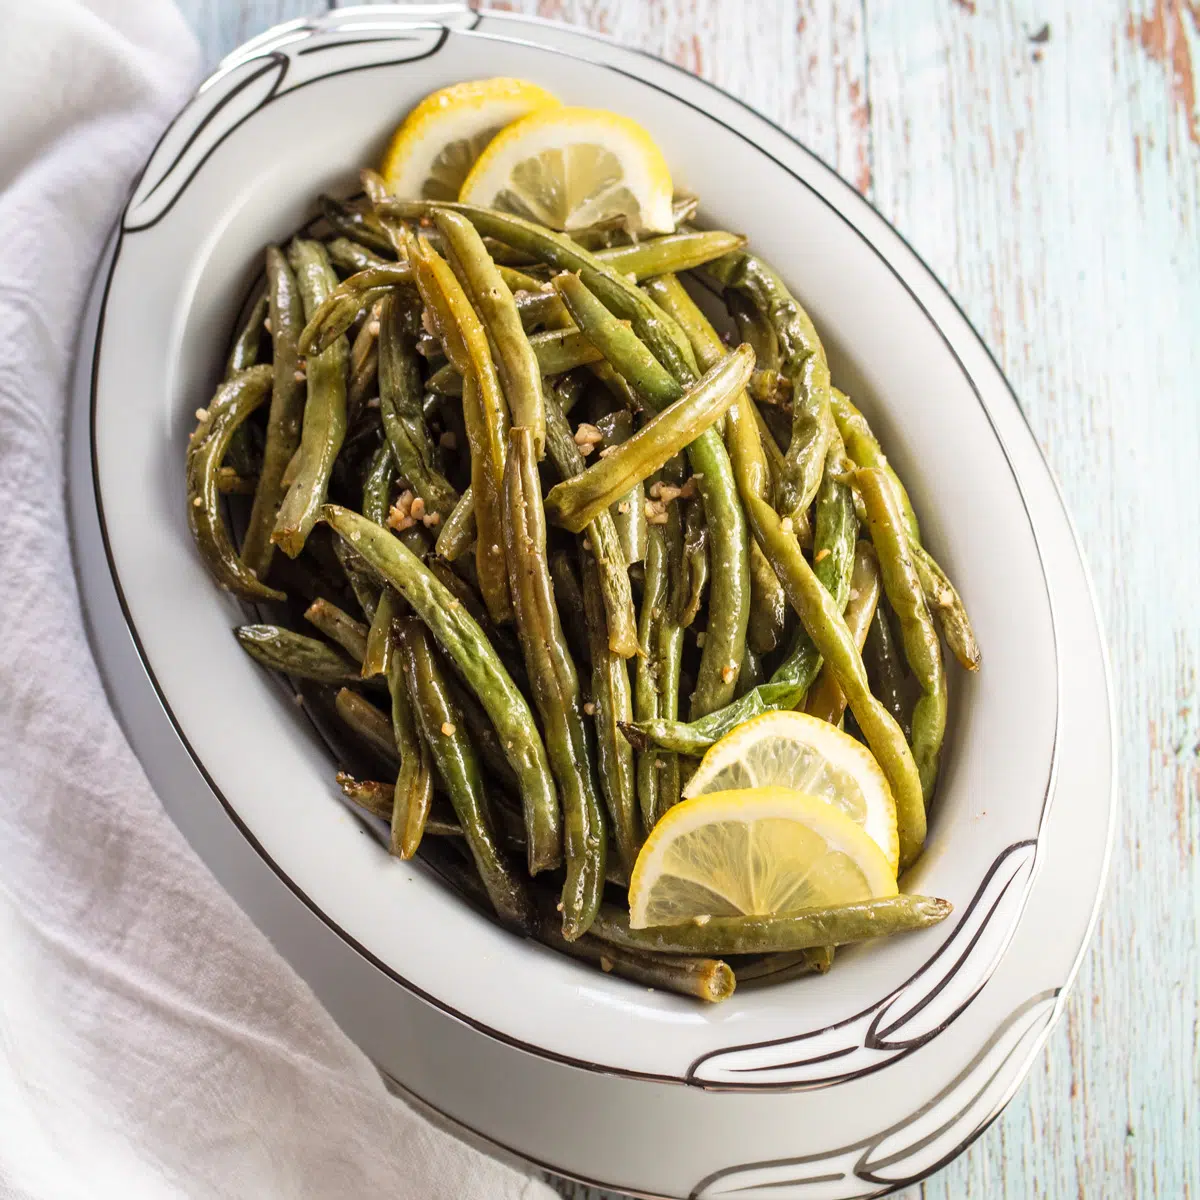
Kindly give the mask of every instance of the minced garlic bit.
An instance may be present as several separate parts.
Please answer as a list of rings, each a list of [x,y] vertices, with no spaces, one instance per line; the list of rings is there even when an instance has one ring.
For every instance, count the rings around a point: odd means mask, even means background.
[[[195,417],[197,421],[206,421],[209,416],[209,411],[205,408],[202,407],[195,410]]]
[[[624,515],[629,514],[631,510],[630,502],[626,501],[618,502],[618,512]]]
[[[421,315],[421,322],[423,330],[431,337],[437,337],[437,329],[434,323],[432,315],[428,308],[423,308]]]
[[[380,399],[378,396],[369,398],[366,402],[366,408],[371,409],[378,409],[380,406]]]
[[[381,328],[379,320],[372,320],[368,326],[368,331],[371,336],[378,337]]]
[[[784,517],[780,523],[780,528],[782,532],[787,533],[793,532],[794,525],[792,519],[789,517]]]
[[[268,333],[272,333],[272,323],[270,317],[266,317],[263,322],[263,326]]]
[[[730,664],[723,667],[721,671],[721,675],[723,682],[730,683],[734,681],[738,672],[737,665]]]
[[[595,714],[596,710],[596,706],[594,702],[588,701],[583,705],[583,709],[586,714],[590,716]]]
[[[703,477],[698,475],[692,475],[685,482],[679,493],[679,498],[687,500],[695,498],[698,494],[698,487],[696,480]]]
[[[423,516],[422,521],[426,528],[432,528],[436,526],[440,523],[440,515],[436,512],[428,512]]]
[[[706,639],[706,631],[701,631],[696,634],[696,640],[697,646],[702,648]]]
[[[952,607],[954,602],[953,594],[949,588],[942,590],[938,595],[937,600],[940,607],[947,608]]]
[[[610,973],[613,969],[613,963],[607,956],[601,956],[599,960],[599,964],[602,970],[606,973]]]
[[[693,917],[693,923],[698,926],[704,926],[711,920],[711,916],[708,914],[700,914]]]
[[[199,508],[203,508],[203,500],[201,496],[197,496],[193,498],[192,503],[194,507]]]
[[[413,518],[418,520],[422,518],[425,513],[425,503],[422,497],[417,496],[412,500],[409,510],[409,515]]]
[[[412,510],[418,499],[411,489],[406,489],[400,495],[390,509],[387,521],[388,526],[397,532],[401,532],[415,526],[417,518]]]
[[[584,538],[582,542],[582,547],[586,552],[590,552],[592,549],[592,543],[590,539]]]
[[[301,369],[296,369],[294,372],[294,381],[297,383],[305,382],[306,378],[306,372]]]
[[[356,543],[361,540],[361,532],[355,529],[350,536],[351,541]]]
[[[682,489],[660,481],[651,485],[649,492],[651,496],[665,505],[677,499],[682,493]]]
[[[442,723],[440,729],[442,734],[446,736],[452,736],[456,731],[456,727],[454,723],[447,721]]]
[[[583,421],[577,428],[574,434],[574,441],[586,458],[603,440],[603,433],[594,425]]]
[[[663,525],[669,522],[665,504],[658,500],[647,500],[645,504],[645,513],[648,524]]]
[[[499,555],[501,552],[501,548],[499,544],[493,543],[490,548],[491,553],[494,555]]]
[[[599,453],[599,457],[603,459],[617,452],[620,446],[614,445],[602,448]]]
[[[831,550],[827,547],[825,547],[816,552],[813,559],[814,563],[818,563],[830,556]]]
[[[443,449],[452,450],[456,449],[457,445],[456,434],[452,431],[447,431],[442,433],[439,439],[439,444]]]
[[[859,589],[855,588],[851,588],[849,595],[849,600],[854,601],[858,600],[860,597],[860,593]]]

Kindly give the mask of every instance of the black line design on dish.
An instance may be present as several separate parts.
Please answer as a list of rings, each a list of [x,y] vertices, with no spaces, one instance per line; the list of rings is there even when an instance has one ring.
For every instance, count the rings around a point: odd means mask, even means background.
[[[1015,1085],[993,1098],[989,1093],[1015,1055],[1031,1056],[1039,1050],[1058,1013],[1061,990],[1056,988],[1035,994],[1008,1016],[964,1069],[942,1090],[914,1113],[873,1135],[819,1154],[750,1163],[717,1171],[703,1178],[690,1193],[689,1200],[714,1200],[727,1195],[758,1195],[800,1200],[809,1185],[846,1180],[845,1200],[882,1195],[926,1178],[962,1152],[991,1124],[1008,1100]],[[897,1137],[960,1093],[965,1092],[964,1102],[939,1121],[931,1131],[907,1143]],[[936,1156],[936,1161],[913,1163],[914,1158],[938,1143],[964,1122],[971,1122],[968,1132]],[[982,1081],[977,1075],[990,1059],[996,1060]],[[835,1200],[826,1187],[819,1194],[827,1200]],[[888,1142],[900,1142],[893,1149]]]
[[[834,1025],[793,1036],[740,1045],[704,1054],[693,1063],[687,1075],[714,1090],[757,1090],[766,1082],[810,1089],[849,1081],[874,1072],[919,1048],[951,1024],[970,1004],[989,977],[1011,939],[1015,926],[1010,909],[1022,903],[1022,890],[1033,870],[1036,843],[1031,839],[1010,845],[997,856],[973,897],[942,945],[915,973],[882,999]],[[968,989],[951,1011],[922,1029],[918,1019],[952,981]],[[985,935],[996,931],[989,955],[964,974],[963,968]],[[862,1064],[830,1072],[819,1069],[823,1064],[845,1060],[853,1054]],[[915,1024],[910,1037],[897,1040],[893,1035]],[[763,1052],[778,1048],[781,1056],[764,1056]],[[996,929],[992,925],[999,912],[1001,918]],[[811,1052],[791,1057],[806,1047]]]
[[[104,310],[125,233],[154,226],[169,211],[169,207],[150,222],[121,232],[117,239],[104,288],[92,368],[91,422],[93,485],[104,549],[121,609],[139,657],[161,704],[177,735],[210,789],[240,832],[286,886],[323,922],[364,958],[409,991],[481,1032],[539,1057],[603,1074],[671,1083],[686,1083],[702,1089],[712,1086],[699,1079],[669,1076],[608,1066],[570,1057],[527,1043],[491,1028],[427,993],[377,958],[351,935],[330,919],[278,865],[244,823],[228,800],[219,790],[185,735],[150,665],[121,586],[115,564],[104,518],[95,453],[97,377],[104,325]],[[1017,478],[1016,472],[977,386],[945,333],[885,255],[813,186],[768,151],[754,144],[746,135],[663,86],[609,63],[581,59],[668,95],[709,118],[736,135],[787,173],[789,177],[811,192],[857,235],[897,280],[921,310],[939,335],[955,360],[976,397],[996,437],[1013,478]],[[415,56],[389,61],[383,61],[338,69],[306,81],[289,90],[288,94],[320,79],[420,60]],[[419,58],[431,57],[445,45],[451,30],[443,27],[437,45]],[[514,41],[515,39],[456,30],[466,36],[478,36],[490,41]],[[1039,564],[1043,562],[1035,528],[1026,505],[1025,510],[1038,554]],[[1043,798],[1042,821],[1044,821],[1054,774],[1054,766]],[[794,1090],[791,1085],[755,1084],[755,1090]],[[189,173],[180,190],[182,194],[207,159],[208,155]],[[788,139],[828,171],[826,164],[793,139]],[[1053,626],[1053,607],[1043,566],[1043,581],[1051,607]],[[263,57],[276,52],[264,44],[258,54]],[[733,99],[711,85],[704,85],[726,100]],[[248,119],[252,113],[239,119],[224,137]],[[1057,709],[1053,752],[1057,754]],[[581,58],[556,49],[554,52],[569,58]],[[930,272],[930,277],[942,293],[947,294]],[[967,328],[982,343],[973,327],[966,321]],[[322,32],[313,26],[306,26],[316,35]],[[288,30],[289,36],[299,31],[293,27]]]

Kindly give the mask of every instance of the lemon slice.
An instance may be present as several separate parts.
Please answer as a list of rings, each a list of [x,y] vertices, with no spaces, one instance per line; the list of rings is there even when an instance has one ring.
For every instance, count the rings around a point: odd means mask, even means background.
[[[644,128],[632,119],[602,110],[560,107],[537,111],[501,131],[479,157],[463,185],[459,198],[464,202],[500,208],[557,229],[578,229],[609,218],[624,217],[632,231],[671,232],[674,228],[671,176],[663,155]]]
[[[457,200],[462,184],[476,159],[500,129],[538,109],[559,105],[559,100],[538,85],[514,78],[494,78],[456,84],[430,94],[409,113],[394,135],[382,161],[381,172],[393,194],[403,199]]]
[[[884,854],[862,828],[827,800],[780,786],[708,793],[675,805],[656,826],[637,857],[629,890],[631,928],[676,924],[711,916],[770,915],[897,895],[895,873]]]
[[[794,788],[836,805],[868,833],[884,853],[896,874],[899,850],[895,803],[885,776],[871,752],[859,742],[827,722],[800,712],[782,711],[764,714],[740,725],[709,748],[685,789],[686,797],[731,789],[779,786]]]

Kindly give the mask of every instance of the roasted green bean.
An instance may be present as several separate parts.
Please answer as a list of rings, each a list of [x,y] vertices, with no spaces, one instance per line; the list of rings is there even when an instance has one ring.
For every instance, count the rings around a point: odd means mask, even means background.
[[[644,480],[718,421],[747,381],[754,360],[749,346],[740,347],[720,361],[675,402],[660,411],[627,441],[613,449],[584,472],[555,486],[545,498],[548,519],[576,533],[597,515],[619,501],[636,483]]]
[[[598,564],[586,551],[581,551],[582,583],[582,600],[587,627],[591,665],[591,705],[596,737],[598,775],[607,806],[621,864],[627,875],[631,872],[642,840],[638,809],[633,749],[619,728],[621,724],[632,719],[632,697],[628,669],[624,659],[612,650],[608,615],[602,600]]]
[[[546,528],[542,509],[533,430],[520,425],[511,429],[509,454],[505,469],[503,500],[505,553],[517,625],[532,690],[546,736],[546,748],[560,790],[567,875],[562,894],[564,936],[572,940],[588,930],[599,904],[604,882],[606,838],[603,816],[596,793],[576,670],[566,646],[546,562]]]
[[[188,524],[193,538],[210,574],[221,587],[247,600],[284,599],[284,594],[266,585],[234,552],[220,509],[219,471],[231,438],[247,417],[265,401],[272,384],[272,367],[254,365],[221,385],[208,407],[197,412],[198,424],[189,441],[186,463]]]
[[[484,707],[502,739],[509,763],[517,774],[525,807],[530,874],[555,866],[561,859],[561,817],[544,745],[528,705],[477,623],[429,569],[388,531],[345,509],[329,504],[324,515],[337,534],[346,539],[379,576],[396,588],[426,625]]]
[[[380,417],[399,472],[423,503],[423,512],[436,513],[439,521],[449,517],[459,499],[457,492],[435,467],[424,418],[421,381],[414,342],[406,330],[403,312],[395,297],[389,295],[383,302],[380,318],[379,349],[379,379]]]
[[[611,649],[622,657],[632,657],[638,649],[636,623],[627,563],[622,550],[614,518],[607,512],[599,512],[587,526],[586,550],[595,560],[604,604],[608,617],[607,626]],[[585,471],[583,457],[558,402],[557,393],[551,391],[546,397],[547,448],[558,472],[565,479],[574,478]]]
[[[338,644],[357,662],[361,663],[366,655],[368,627],[352,617],[330,601],[318,596],[304,613],[305,619],[327,637]]]
[[[434,221],[446,242],[453,268],[486,330],[513,424],[530,428],[538,457],[544,453],[545,421],[541,374],[537,358],[526,336],[511,292],[471,222],[457,213],[441,209],[435,211]]]
[[[239,626],[235,631],[238,642],[249,655],[263,665],[294,677],[324,684],[342,684],[358,681],[360,676],[358,665],[342,653],[325,643],[282,627],[264,624]]]
[[[923,693],[913,709],[911,743],[927,806],[931,799],[936,781],[946,724],[948,697],[940,645],[911,553],[900,504],[888,476],[879,468],[858,468],[854,478],[866,507],[872,540],[876,546],[884,589],[900,623],[905,655]]]
[[[780,368],[793,384],[793,416],[791,440],[787,448],[786,467],[779,498],[781,509],[794,520],[807,511],[820,486],[829,443],[835,427],[830,407],[830,378],[825,352],[809,316],[788,290],[778,274],[758,256],[739,251],[708,265],[707,271],[722,285],[744,292],[764,314],[775,331],[780,350]]]
[[[871,543],[860,541],[856,547],[848,601],[844,616],[858,649],[862,653],[877,606],[880,590],[880,579],[876,555]],[[808,714],[836,725],[841,721],[846,705],[846,699],[832,671],[823,667],[806,699],[805,709]]]
[[[632,929],[625,914],[611,906],[604,906],[593,928],[594,936],[619,947],[680,954],[752,954],[795,951],[800,949],[848,944],[876,937],[926,928],[945,919],[954,909],[947,900],[915,895],[900,895],[885,899],[876,899],[824,909],[810,909],[774,916],[711,917],[707,922]]]
[[[426,627],[411,617],[400,623],[399,647],[403,657],[404,677],[416,722],[438,772],[448,792],[476,866],[492,904],[501,921],[520,932],[531,932],[536,916],[528,889],[517,875],[497,843],[485,798],[479,760],[463,725],[463,719],[443,677]]]
[[[688,446],[687,453],[703,500],[708,530],[711,584],[706,638],[691,703],[691,715],[694,720],[724,706],[732,699],[743,652],[749,615],[749,557],[746,517],[737,500],[729,457],[718,433],[710,427]],[[555,283],[580,327],[605,354],[606,359],[633,386],[655,412],[680,398],[684,390],[653,358],[627,327],[612,319],[574,275],[557,276]],[[678,330],[678,324],[655,302],[642,297]]]
[[[301,432],[299,470],[280,504],[271,540],[293,558],[299,554],[311,530],[319,518],[335,461],[346,433],[347,343],[341,337],[322,353],[306,360],[307,390]],[[322,244],[296,238],[289,248],[288,257],[296,276],[306,317],[310,317],[337,282]]]

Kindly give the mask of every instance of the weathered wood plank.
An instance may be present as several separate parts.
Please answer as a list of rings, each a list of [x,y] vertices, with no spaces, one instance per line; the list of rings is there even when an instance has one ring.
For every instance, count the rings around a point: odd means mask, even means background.
[[[904,1197],[1200,1197],[1200,1045],[1197,1041],[1200,793],[1200,623],[1194,614],[1200,590],[1200,337],[1200,126],[1193,65],[1200,50],[1200,4],[1187,0],[814,0],[509,0],[500,7],[578,22],[672,60],[732,91],[796,134],[877,204],[943,279],[1001,360],[1060,481],[1091,566],[1112,652],[1121,752],[1122,817],[1104,917],[1061,1028],[1005,1115],[960,1159]],[[211,61],[270,24],[311,10],[314,0],[180,0]],[[596,1193],[563,1185],[573,1200],[599,1200]]]

